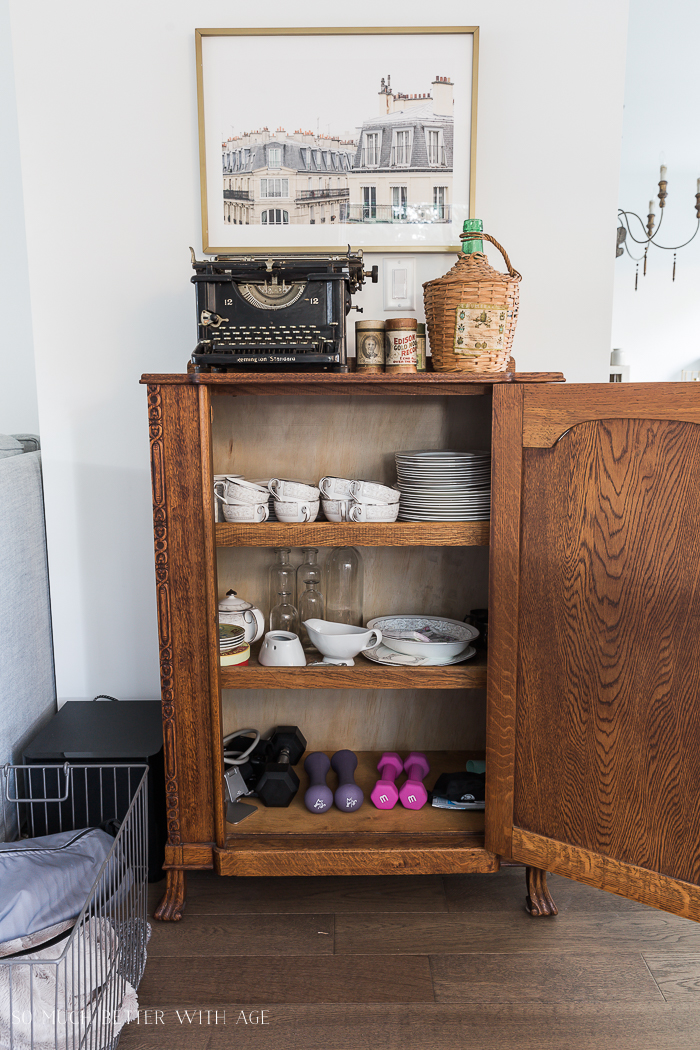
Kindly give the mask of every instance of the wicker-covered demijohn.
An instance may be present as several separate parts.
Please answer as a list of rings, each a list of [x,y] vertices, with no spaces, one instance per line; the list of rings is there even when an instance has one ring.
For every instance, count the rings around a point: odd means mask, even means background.
[[[486,239],[497,247],[505,261],[509,273],[502,274],[491,266],[483,252],[462,254],[455,265],[442,277],[423,284],[426,317],[434,371],[489,372],[505,371],[510,357],[518,310],[520,274],[512,268],[508,255],[500,244],[488,234],[472,232],[461,236],[463,240]]]

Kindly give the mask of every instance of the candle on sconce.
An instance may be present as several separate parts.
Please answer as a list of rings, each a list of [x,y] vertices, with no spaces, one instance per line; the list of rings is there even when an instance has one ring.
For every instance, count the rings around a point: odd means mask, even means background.
[[[700,193],[700,178],[698,178],[697,181],[697,193]]]
[[[661,165],[660,170],[660,181],[666,181],[667,170],[667,166],[665,165]]]
[[[654,201],[650,199],[649,204],[649,214],[654,214]],[[700,185],[700,180],[698,180],[698,181]]]

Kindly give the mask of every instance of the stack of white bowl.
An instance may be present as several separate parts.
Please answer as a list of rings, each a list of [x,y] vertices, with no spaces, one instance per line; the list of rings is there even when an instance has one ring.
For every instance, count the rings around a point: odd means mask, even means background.
[[[274,499],[274,509],[277,520],[285,523],[312,522],[316,520],[320,506],[320,492],[318,487],[285,479],[271,478],[267,486]]]
[[[392,488],[373,482],[326,476],[319,481],[323,510],[328,521],[337,522],[347,521],[360,522],[395,522],[399,513],[400,502],[400,492]]]
[[[225,476],[215,481],[214,486],[215,497],[220,503],[225,522],[242,523],[262,523],[268,519],[268,491],[260,485],[245,480],[238,476]]]

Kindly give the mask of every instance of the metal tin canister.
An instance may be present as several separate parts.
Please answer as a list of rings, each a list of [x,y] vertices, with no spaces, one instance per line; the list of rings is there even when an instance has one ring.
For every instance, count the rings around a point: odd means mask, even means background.
[[[385,322],[381,320],[363,320],[355,323],[356,353],[356,371],[363,373],[380,373],[384,371],[385,353]]]
[[[422,372],[426,371],[426,327],[425,323],[418,323],[416,336],[417,340],[417,371]]]
[[[418,370],[416,364],[417,356],[417,341],[416,337],[417,321],[415,317],[399,317],[390,319],[385,322],[386,338],[386,363],[385,370],[390,373],[414,373]]]

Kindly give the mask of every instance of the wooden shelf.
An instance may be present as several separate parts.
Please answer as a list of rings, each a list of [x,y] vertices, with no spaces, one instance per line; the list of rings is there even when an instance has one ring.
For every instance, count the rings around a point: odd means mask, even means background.
[[[483,395],[496,384],[565,382],[561,372],[538,373],[498,372],[493,373],[433,372],[393,375],[386,373],[368,375],[357,373],[337,374],[305,371],[297,373],[274,372],[260,373],[233,373],[143,374],[140,383],[155,385],[200,385],[209,387],[213,393],[261,395],[362,395],[379,396],[390,395],[419,396],[442,395]]]
[[[220,667],[220,683],[222,689],[411,689],[477,689],[486,687],[486,655],[481,653],[463,663],[450,666],[417,667],[380,665],[361,656],[356,657],[354,667],[264,667],[257,662],[259,643],[254,646],[248,665],[241,667]]]
[[[392,811],[376,810],[369,797],[378,776],[377,767],[381,752],[357,752],[358,766],[354,777],[365,793],[364,805],[356,812],[349,815],[333,807],[324,814],[312,814],[304,806],[304,795],[309,783],[301,760],[295,768],[301,783],[299,791],[288,808],[266,808],[256,799],[245,800],[257,806],[258,812],[249,816],[238,826],[226,824],[226,847],[216,851],[215,863],[221,874],[285,874],[289,875],[374,874],[390,871],[406,874],[423,873],[493,871],[498,869],[498,859],[484,849],[484,811],[442,811],[427,805],[418,811],[406,810],[399,803]],[[426,752],[431,769],[425,781],[430,789],[441,773],[463,770],[468,757],[483,758],[483,753],[458,751]],[[328,777],[329,786],[336,788],[337,779],[331,770]]]
[[[371,547],[422,546],[484,546],[489,544],[490,521],[363,523],[337,523],[321,522],[288,524],[276,522],[257,524],[216,523],[216,546],[221,547],[274,547],[278,546],[299,547],[305,546],[328,547],[346,545]]]

